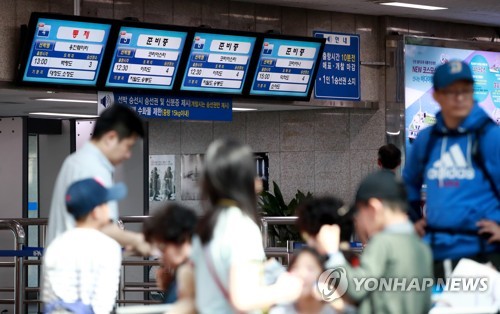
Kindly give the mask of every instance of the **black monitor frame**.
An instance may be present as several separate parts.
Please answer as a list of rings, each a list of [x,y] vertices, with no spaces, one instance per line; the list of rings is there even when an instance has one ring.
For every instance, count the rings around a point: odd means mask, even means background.
[[[39,87],[53,89],[69,89],[73,90],[77,88],[81,90],[97,90],[98,84],[105,65],[104,63],[109,47],[109,41],[115,32],[114,28],[115,20],[107,19],[65,15],[53,13],[32,12],[28,26],[27,35],[22,44],[20,58],[16,68],[17,72],[15,78],[15,83],[28,87]],[[104,50],[102,54],[101,64],[99,69],[96,73],[97,76],[95,85],[69,84],[62,84],[46,82],[39,82],[25,81],[22,79],[30,61],[29,58],[38,23],[39,18],[53,19],[56,20],[82,22],[100,24],[108,24],[110,29],[107,42],[104,43]]]
[[[252,73],[247,73],[252,77],[247,79],[247,86],[245,86],[244,93],[247,98],[280,100],[291,101],[309,101],[316,81],[316,77],[319,67],[326,41],[326,39],[314,37],[294,36],[271,34],[261,34],[259,40],[260,48],[257,50],[258,54],[255,59],[255,65],[252,69]],[[313,70],[311,74],[311,81],[308,92],[306,96],[298,96],[289,95],[291,96],[279,95],[251,95],[250,92],[255,79],[255,73],[257,69],[257,65],[261,56],[262,48],[265,39],[273,39],[297,41],[310,42],[315,42],[320,43],[320,46]]]
[[[182,70],[186,58],[188,58],[189,54],[187,47],[187,43],[193,39],[193,31],[191,27],[139,22],[135,21],[124,21],[116,20],[114,23],[114,31],[110,36],[108,41],[110,42],[108,45],[110,49],[108,49],[104,58],[102,75],[99,78],[97,85],[99,90],[108,91],[130,91],[139,93],[144,92],[155,94],[162,93],[160,94],[170,95],[174,93],[178,90],[180,73],[184,73]],[[108,75],[111,70],[119,34],[122,27],[129,27],[145,29],[170,31],[183,32],[187,33],[178,63],[176,72],[171,90],[165,89],[157,89],[151,88],[135,87],[132,85],[127,87],[107,86],[106,83]]]
[[[256,52],[259,42],[259,33],[251,32],[216,29],[199,27],[192,29],[193,33],[191,38],[190,45],[186,49],[187,53],[187,57],[182,66],[184,70],[183,74],[178,85],[177,93],[180,95],[192,95],[198,97],[243,97],[247,96],[245,93],[245,88],[250,76],[250,73],[255,65]],[[250,58],[245,79],[242,83],[243,85],[241,93],[219,93],[208,90],[204,91],[181,90],[182,81],[187,70],[187,67],[191,53],[194,38],[196,33],[216,34],[232,36],[252,37],[256,39]]]

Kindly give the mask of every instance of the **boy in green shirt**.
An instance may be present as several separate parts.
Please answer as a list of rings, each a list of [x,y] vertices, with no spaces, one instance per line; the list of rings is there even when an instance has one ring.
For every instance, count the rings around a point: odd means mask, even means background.
[[[337,274],[338,279],[345,275],[348,280],[338,280],[342,286],[335,286],[337,293],[347,292],[345,296],[358,305],[358,313],[411,314],[419,314],[428,313],[431,303],[431,291],[433,274],[431,252],[427,245],[422,242],[416,233],[407,215],[407,207],[406,194],[403,184],[397,181],[393,173],[383,170],[367,176],[360,185],[356,194],[355,205],[356,210],[355,217],[357,232],[365,235],[369,238],[367,246],[362,255],[360,266],[355,268],[351,267],[339,251],[340,228],[336,225],[324,225],[317,236],[317,240],[321,250],[330,254],[325,266],[330,269],[330,273],[324,273],[320,278],[318,286],[324,297],[331,294],[333,278],[332,274]],[[331,271],[342,266],[341,271]],[[327,285],[321,286],[323,279]]]

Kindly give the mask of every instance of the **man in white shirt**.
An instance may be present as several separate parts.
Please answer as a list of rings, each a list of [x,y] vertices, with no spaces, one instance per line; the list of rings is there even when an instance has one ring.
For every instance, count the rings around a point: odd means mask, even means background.
[[[121,265],[121,247],[116,241],[99,231],[104,226],[109,224],[110,212],[109,201],[114,201],[124,198],[127,192],[126,186],[122,183],[107,188],[96,177],[75,182],[69,188],[65,198],[68,212],[76,221],[76,227],[66,231],[51,242],[46,250],[43,261],[43,278],[42,299],[45,305],[45,313],[65,312],[85,314],[90,313],[110,313],[114,305],[118,288]]]
[[[114,105],[104,111],[96,121],[91,140],[77,151],[66,158],[57,177],[54,189],[49,216],[46,243],[47,247],[59,235],[75,226],[75,220],[66,210],[64,196],[69,186],[76,181],[87,178],[97,177],[101,178],[105,186],[111,186],[113,182],[114,167],[120,164],[131,157],[131,149],[139,137],[143,137],[144,133],[142,122],[137,114],[126,106]],[[101,231],[119,242],[122,246],[133,250],[143,255],[148,255],[151,247],[145,242],[142,234],[121,230],[116,223],[103,225]],[[119,219],[118,208],[116,202],[110,202],[110,219],[115,222]]]

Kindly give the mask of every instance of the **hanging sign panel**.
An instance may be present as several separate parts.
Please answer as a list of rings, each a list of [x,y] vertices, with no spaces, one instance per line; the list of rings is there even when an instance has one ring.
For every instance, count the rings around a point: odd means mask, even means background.
[[[311,41],[312,42],[280,39],[274,38],[265,38],[262,46],[257,68],[250,92],[250,95],[279,96],[306,97],[310,96],[310,91],[314,76],[317,60],[323,43]]]
[[[106,83],[106,87],[122,87],[148,89],[155,89],[172,90],[185,42],[187,32],[183,32],[122,26],[120,30],[112,61]]]
[[[148,118],[191,120],[218,121],[232,121],[232,99],[219,97],[214,98],[186,97],[155,95],[134,94],[115,92],[99,92],[98,97],[99,101],[98,108],[99,113],[106,108],[113,104],[124,105],[128,106],[136,111],[141,117]]]
[[[346,100],[359,101],[361,96],[360,85],[360,39],[359,35],[344,34],[314,31],[313,33],[314,37],[326,39],[325,48],[321,57],[320,65],[316,81],[315,91],[314,95],[316,99],[333,100]]]
[[[194,36],[188,61],[184,75],[181,90],[188,91],[219,93],[239,95],[242,94],[244,84],[253,50],[255,45],[256,37],[240,36],[197,32]]]
[[[36,21],[33,39],[22,78],[22,82],[43,83],[50,83],[71,85],[96,86],[97,81],[110,30],[112,24],[105,24],[45,18],[40,17]]]

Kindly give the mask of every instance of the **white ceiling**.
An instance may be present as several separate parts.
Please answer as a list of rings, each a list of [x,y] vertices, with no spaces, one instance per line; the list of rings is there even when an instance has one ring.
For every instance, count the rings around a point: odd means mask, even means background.
[[[244,2],[259,3],[320,10],[372,15],[382,15],[417,18],[445,21],[459,22],[482,25],[500,26],[500,0],[383,0],[282,0],[237,0]],[[378,2],[396,2],[394,1],[442,7],[448,8],[447,10],[431,11],[395,7],[379,5]]]
[[[397,16],[458,22],[496,26],[500,26],[500,0],[398,0],[404,2],[445,7],[450,9],[439,11],[430,11],[384,6],[377,4],[378,0],[239,0],[245,2],[272,4],[275,5],[360,14]],[[34,89],[22,90],[12,89],[12,87],[5,86],[0,88],[0,116],[24,116],[31,112],[38,111],[61,112],[80,114],[96,114],[97,109],[95,104],[48,102],[37,101],[36,98],[59,98],[68,99],[97,100],[97,95],[93,93],[80,93],[62,92],[49,94],[46,90]],[[234,106],[254,108],[261,110],[291,110],[316,108],[310,103],[301,102],[289,103],[285,105],[266,101],[266,105],[253,101],[247,101],[243,102],[235,101]]]

